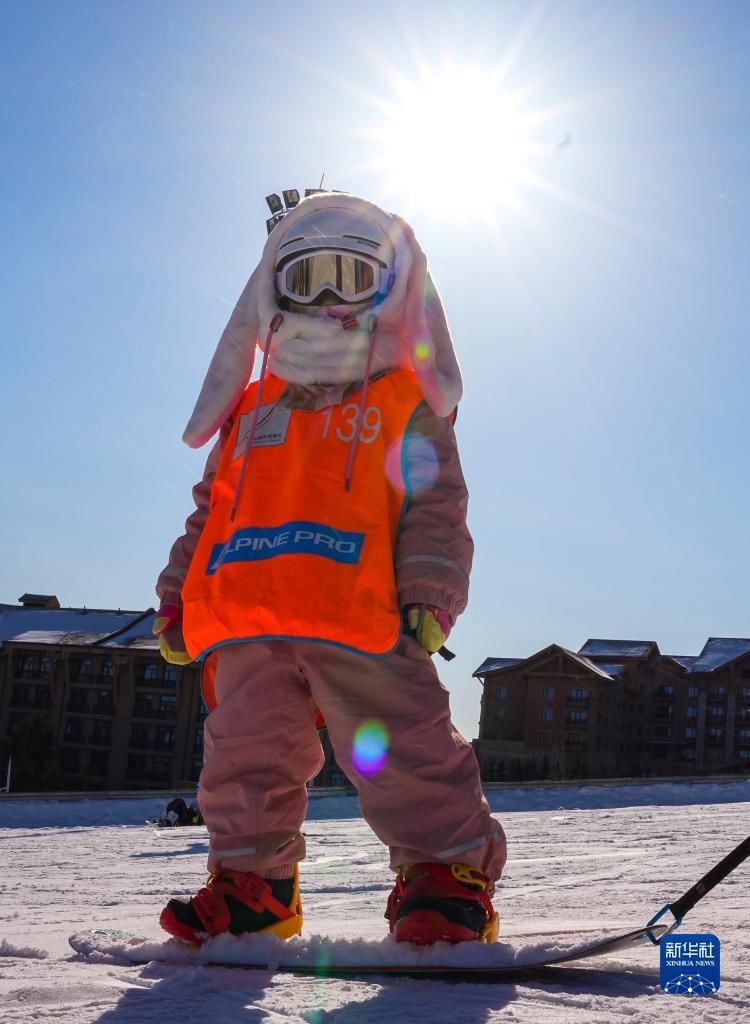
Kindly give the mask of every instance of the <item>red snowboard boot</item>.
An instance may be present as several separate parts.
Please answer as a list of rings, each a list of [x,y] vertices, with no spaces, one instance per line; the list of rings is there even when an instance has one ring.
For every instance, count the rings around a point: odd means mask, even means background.
[[[476,868],[465,864],[448,864],[428,862],[400,868],[395,886],[389,897],[385,918],[389,920],[391,932],[397,942],[410,942],[423,945],[441,941],[452,943],[467,941],[493,942],[497,940],[499,929],[499,917],[489,897],[495,889],[483,873]]]

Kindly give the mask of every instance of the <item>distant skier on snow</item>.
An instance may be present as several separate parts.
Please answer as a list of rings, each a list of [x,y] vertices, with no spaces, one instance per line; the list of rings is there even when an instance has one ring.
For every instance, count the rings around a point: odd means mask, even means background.
[[[166,818],[172,822],[172,824],[179,826],[197,826],[205,824],[196,800],[192,799],[189,806],[182,797],[176,797],[167,805],[166,812]]]
[[[297,935],[303,926],[297,864],[305,855],[306,785],[322,768],[323,756],[315,725],[316,710],[324,716],[337,761],[358,790],[363,816],[390,851],[391,867],[398,875],[385,912],[396,941],[428,942],[496,939],[498,919],[490,899],[507,857],[504,831],[488,810],[472,748],[451,724],[448,695],[431,663],[466,604],[473,546],[466,524],[467,495],[452,427],[463,386],[446,319],[423,253],[408,223],[355,196],[335,193],[306,197],[275,225],[217,347],[184,439],[193,448],[220,434],[193,494],[197,505],[156,584],[161,606],[155,627],[165,659],[179,664],[202,658],[204,697],[209,709],[199,793],[210,838],[207,885],[189,900],[171,899],[159,919],[165,931],[193,943],[218,932]],[[264,352],[260,379],[250,385],[256,342]]]

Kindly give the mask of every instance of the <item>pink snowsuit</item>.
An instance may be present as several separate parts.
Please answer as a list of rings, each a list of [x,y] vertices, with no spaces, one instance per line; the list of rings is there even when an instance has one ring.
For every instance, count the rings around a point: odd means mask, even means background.
[[[440,682],[431,658],[412,636],[404,633],[395,652],[378,658],[313,640],[257,640],[218,647],[215,686],[217,706],[206,719],[204,764],[200,779],[201,809],[210,833],[209,871],[223,867],[281,878],[306,854],[301,830],[307,806],[306,784],[322,769],[323,756],[311,709],[313,703],[323,713],[338,764],[357,789],[364,818],[390,850],[391,868],[424,861],[461,862],[478,867],[493,881],[499,877],[506,859],[505,835],[482,794],[477,761],[470,745],[451,724],[448,693]],[[466,523],[467,497],[451,417],[438,417],[422,404],[413,419],[412,430],[432,442],[438,473],[429,485],[414,488],[401,520],[394,557],[400,606],[431,605],[446,610],[453,622],[466,606],[473,545]],[[197,508],[187,520],[185,534],[176,541],[155,590],[162,603],[181,606],[180,591],[209,511],[212,481],[232,424],[226,424],[207,461],[204,477],[192,490]],[[322,408],[345,401],[357,386],[288,387],[287,407]],[[370,774],[356,758],[356,736],[363,724],[375,720],[387,736],[384,763]],[[424,480],[424,447],[406,445],[405,476]],[[245,486],[254,486],[251,472]]]

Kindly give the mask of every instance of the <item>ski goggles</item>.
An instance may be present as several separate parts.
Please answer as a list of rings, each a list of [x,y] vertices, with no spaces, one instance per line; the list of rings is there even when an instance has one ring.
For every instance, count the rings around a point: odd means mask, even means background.
[[[345,304],[360,303],[381,294],[386,295],[393,282],[393,271],[385,268],[376,260],[365,255],[334,251],[319,251],[300,255],[290,260],[276,274],[276,286],[278,294],[300,304],[314,304],[326,291],[330,291]]]

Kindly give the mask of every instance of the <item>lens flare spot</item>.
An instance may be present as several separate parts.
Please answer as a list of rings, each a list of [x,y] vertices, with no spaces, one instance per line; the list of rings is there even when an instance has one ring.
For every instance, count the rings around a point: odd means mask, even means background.
[[[417,362],[422,363],[429,361],[431,357],[431,345],[426,341],[419,341],[414,348],[414,357]]]
[[[434,444],[422,434],[411,434],[404,439],[394,442],[386,453],[385,469],[390,485],[401,492],[419,493],[432,486],[438,477],[440,467]]]
[[[415,434],[408,437],[405,442],[404,464],[407,471],[406,487],[411,493],[420,492],[432,486],[438,477],[439,465],[434,445],[430,440],[422,435]]]
[[[383,768],[386,762],[390,738],[386,726],[380,721],[376,719],[364,721],[358,728],[354,734],[353,753],[353,764],[361,774],[367,776],[375,774]]]

